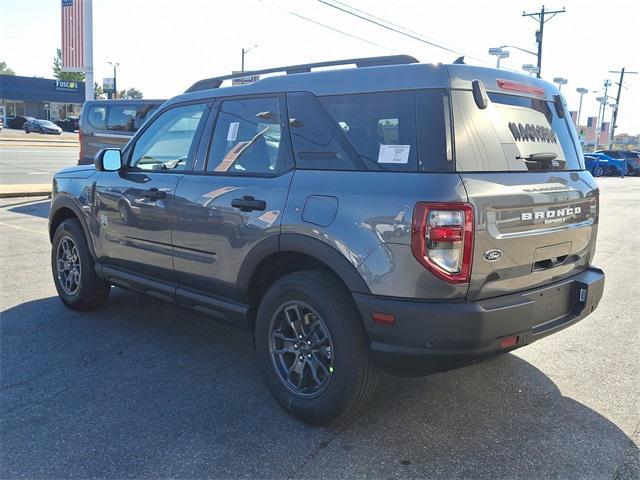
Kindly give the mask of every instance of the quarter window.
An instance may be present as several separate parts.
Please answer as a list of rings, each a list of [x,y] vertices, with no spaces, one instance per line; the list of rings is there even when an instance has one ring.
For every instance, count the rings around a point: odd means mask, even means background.
[[[278,98],[252,98],[248,99],[229,100],[222,102],[215,127],[207,164],[207,171],[220,173],[251,174],[266,174],[275,173],[282,169],[284,162],[284,157],[281,145],[282,126]]]
[[[206,106],[201,104],[195,105],[186,105],[169,109],[156,118],[137,140],[131,157],[130,166],[136,168],[147,170],[184,170],[188,168],[192,154],[194,138],[202,119]]]

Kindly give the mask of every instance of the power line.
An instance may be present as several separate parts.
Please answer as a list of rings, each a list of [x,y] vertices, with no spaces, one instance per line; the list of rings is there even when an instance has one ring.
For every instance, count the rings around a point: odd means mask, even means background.
[[[401,28],[407,31],[402,31],[380,22],[355,13],[356,9],[349,6],[348,7],[355,11],[348,10],[338,5],[322,0],[316,0],[325,5],[343,12],[396,33],[429,45],[458,55],[462,55],[473,59],[483,63],[490,63],[484,60],[468,55],[463,52],[449,48],[439,44],[420,37],[412,33],[407,33],[409,30],[404,27],[396,25],[398,28]],[[379,18],[361,10],[356,10],[370,17],[375,18]],[[382,21],[391,25],[395,25],[385,20]],[[341,4],[346,6],[348,5],[341,2]]]
[[[394,49],[388,47],[374,42],[354,35],[343,31],[325,24],[319,22],[296,13],[288,10],[283,10],[291,15],[296,17],[307,21],[330,30],[341,34],[346,36],[366,43],[372,45],[389,50],[399,53]]]

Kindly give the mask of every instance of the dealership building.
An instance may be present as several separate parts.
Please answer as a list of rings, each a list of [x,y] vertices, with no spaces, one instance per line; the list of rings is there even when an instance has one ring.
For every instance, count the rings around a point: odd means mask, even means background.
[[[6,124],[7,119],[17,116],[28,116],[55,121],[64,119],[68,116],[79,116],[85,96],[84,82],[78,82],[10,75],[0,75],[0,114],[4,119]]]

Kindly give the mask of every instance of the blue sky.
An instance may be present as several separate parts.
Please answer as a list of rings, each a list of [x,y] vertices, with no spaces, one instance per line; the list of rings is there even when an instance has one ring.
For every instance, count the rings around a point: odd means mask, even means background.
[[[118,87],[138,87],[149,98],[164,98],[178,94],[198,79],[227,73],[240,67],[240,50],[258,44],[246,57],[247,68],[259,68],[340,58],[408,53],[425,62],[452,62],[457,55],[370,24],[313,0],[94,0],[94,68],[96,81],[110,75],[109,61],[120,62]],[[543,77],[550,79],[559,76],[570,79],[563,89],[571,108],[576,110],[578,101],[577,86],[599,91],[605,79],[617,80],[617,76],[607,72],[625,66],[630,70],[640,71],[640,2],[632,0],[568,0],[547,2],[550,9],[566,7],[567,13],[556,16],[545,25]],[[522,11],[538,11],[542,2],[526,0],[465,1],[387,0],[383,1],[339,0],[349,5],[419,33],[425,39],[473,57],[468,63],[494,66],[495,60],[487,54],[488,48],[508,44],[535,51],[534,33],[537,24],[531,19],[522,17]],[[55,50],[60,44],[60,0],[0,0],[0,58],[21,75],[51,76],[51,65]],[[640,75],[629,75],[622,93],[618,133],[640,133]],[[523,63],[535,63],[535,57],[512,49],[511,57],[501,61],[504,67],[520,71]],[[583,114],[596,115],[596,93],[585,96]]]

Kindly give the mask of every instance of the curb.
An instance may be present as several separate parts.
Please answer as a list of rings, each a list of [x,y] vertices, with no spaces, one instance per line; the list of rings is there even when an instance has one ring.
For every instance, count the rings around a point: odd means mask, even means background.
[[[51,184],[20,184],[18,185],[0,185],[0,198],[28,197],[43,196],[51,196]]]
[[[79,148],[79,143],[58,143],[36,142],[24,142],[26,143],[8,142],[0,141],[0,147],[33,147],[48,148],[52,147],[59,148]]]

